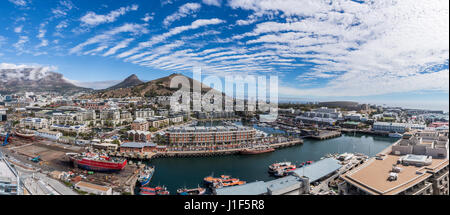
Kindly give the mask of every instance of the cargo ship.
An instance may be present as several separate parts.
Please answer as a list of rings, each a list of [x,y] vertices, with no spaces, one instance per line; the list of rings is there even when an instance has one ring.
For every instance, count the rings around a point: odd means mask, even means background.
[[[205,188],[197,187],[199,188],[189,189],[185,189],[187,188],[182,189],[178,189],[177,191],[178,195],[204,195],[206,193],[206,189]]]
[[[273,148],[268,146],[262,145],[260,146],[256,146],[249,148],[244,149],[239,153],[246,155],[251,155],[267,153],[273,152],[276,150]]]
[[[79,168],[91,171],[104,172],[115,172],[120,171],[126,167],[127,163],[127,159],[119,159],[88,152],[89,153],[80,153],[82,154],[74,153],[66,153],[70,160],[73,164],[75,168]]]
[[[151,180],[153,176],[155,169],[156,168],[147,166],[142,170],[141,171],[139,175],[138,180],[138,181],[141,186],[145,186],[150,183]]]
[[[33,131],[29,130],[19,130],[14,132],[15,136],[26,139],[33,139],[35,137],[35,133]]]

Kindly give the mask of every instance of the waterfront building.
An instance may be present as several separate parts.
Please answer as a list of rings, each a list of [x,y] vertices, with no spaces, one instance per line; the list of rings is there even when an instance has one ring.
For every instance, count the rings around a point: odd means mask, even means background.
[[[136,121],[135,119],[131,125],[131,129],[133,130],[140,131],[148,131],[149,129],[149,124],[146,120],[141,118],[137,118]]]
[[[341,112],[337,109],[330,109],[325,107],[321,107],[321,108],[306,112],[301,115],[296,117],[296,120],[304,123],[315,124],[330,125],[334,125],[337,121],[342,120],[343,120],[343,116]]]
[[[82,181],[80,181],[74,185],[75,189],[89,193],[97,195],[112,195],[112,188],[110,187],[103,186],[90,183]]]
[[[151,141],[152,135],[152,133],[148,131],[134,130],[129,130],[131,131],[127,131],[129,141],[130,140],[143,142],[147,142]]]
[[[120,145],[120,153],[147,153],[155,151],[157,147],[157,145],[153,143],[139,142],[127,142]]]
[[[426,127],[426,125],[419,124],[403,123],[380,122],[375,122],[373,126],[372,130],[376,131],[395,132],[399,133],[403,133],[409,130],[424,130]]]
[[[407,137],[402,139],[384,151],[355,169],[351,170],[340,176],[342,182],[338,184],[339,194],[362,195],[449,195],[448,182],[449,165],[448,154],[439,154],[444,144],[448,153],[448,136],[446,141],[442,140],[440,135],[419,132],[419,134],[406,134]],[[434,141],[430,144],[424,141],[434,140],[446,142],[446,144],[438,143]]]
[[[61,132],[57,132],[51,131],[47,129],[41,129],[36,131],[35,130],[35,135],[39,137],[54,140],[58,140],[61,136],[62,138],[62,134]]]
[[[231,144],[249,142],[253,141],[255,137],[256,133],[255,129],[242,126],[221,126],[209,127],[198,126],[194,127],[173,127],[167,130],[166,133],[170,144]]]

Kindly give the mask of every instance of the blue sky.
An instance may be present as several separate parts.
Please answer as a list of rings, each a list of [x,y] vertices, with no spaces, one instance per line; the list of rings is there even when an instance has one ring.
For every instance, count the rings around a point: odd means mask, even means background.
[[[401,1],[384,0],[372,1],[330,0],[175,0],[132,1],[105,0],[99,1],[71,0],[2,0],[0,4],[0,62],[3,68],[25,65],[50,67],[81,86],[100,85],[100,81],[117,81],[136,73],[142,80],[150,80],[177,72],[192,76],[192,67],[200,65],[204,74],[221,76],[230,75],[278,75],[280,98],[312,100],[334,100],[341,99],[375,103],[429,108],[448,109],[449,69],[449,2],[444,0],[422,1],[407,0]]]

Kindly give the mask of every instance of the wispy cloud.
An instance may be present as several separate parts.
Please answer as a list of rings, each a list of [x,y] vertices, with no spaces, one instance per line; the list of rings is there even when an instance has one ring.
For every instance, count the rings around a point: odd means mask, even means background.
[[[168,26],[175,21],[176,21],[184,17],[186,17],[199,11],[201,7],[201,5],[197,3],[187,3],[179,7],[178,11],[169,16],[164,19],[163,24],[163,25],[167,27]]]
[[[105,15],[101,15],[97,14],[96,13],[91,11],[85,14],[80,20],[84,25],[91,26],[91,27],[99,25],[103,23],[110,23],[116,21],[118,17],[119,17],[126,14],[126,13],[130,11],[134,11],[138,10],[139,6],[137,5],[130,5],[132,6],[122,7],[116,10],[114,10],[109,13]]]

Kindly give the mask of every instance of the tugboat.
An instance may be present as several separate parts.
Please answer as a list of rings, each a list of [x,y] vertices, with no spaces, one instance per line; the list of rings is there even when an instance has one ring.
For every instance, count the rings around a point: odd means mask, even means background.
[[[182,189],[178,189],[177,192],[178,195],[204,195],[206,191],[206,189],[205,188],[197,187],[199,188],[189,189],[185,189],[187,188]]]
[[[147,166],[142,170],[141,171],[139,175],[138,180],[138,181],[141,186],[146,186],[151,180],[153,176],[155,169],[156,168],[152,167]]]
[[[269,146],[263,145],[258,145],[253,147],[244,149],[240,151],[241,154],[250,155],[260,154],[274,152],[275,150],[275,149]]]
[[[294,165],[288,165],[290,166],[286,166],[278,168],[274,173],[273,171],[273,175],[277,177],[283,177],[288,175],[289,173],[290,172],[298,168]]]

